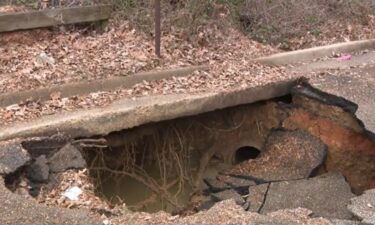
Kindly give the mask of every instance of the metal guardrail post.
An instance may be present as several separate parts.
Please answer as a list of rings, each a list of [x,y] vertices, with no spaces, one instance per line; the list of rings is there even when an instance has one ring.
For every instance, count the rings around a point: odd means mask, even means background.
[[[160,0],[154,0],[155,4],[155,54],[159,57],[161,57],[161,49],[160,51],[161,45],[161,9]]]

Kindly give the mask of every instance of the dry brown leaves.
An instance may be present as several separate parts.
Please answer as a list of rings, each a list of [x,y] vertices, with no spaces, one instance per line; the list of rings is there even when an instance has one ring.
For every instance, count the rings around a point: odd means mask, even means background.
[[[201,35],[213,38],[208,46],[195,46],[172,35],[164,35],[163,40],[163,58],[160,60],[155,57],[153,51],[153,40],[144,34],[133,29],[125,22],[120,25],[116,24],[109,25],[109,32],[98,34],[92,32],[90,36],[77,32],[64,33],[60,32],[48,32],[42,33],[37,31],[21,32],[22,38],[16,42],[18,33],[1,34],[0,39],[1,46],[0,51],[0,93],[10,92],[20,90],[33,89],[50,85],[57,85],[70,82],[101,79],[112,76],[123,76],[153,69],[174,67],[186,65],[208,63],[215,63],[225,60],[222,54],[229,48],[247,48],[252,58],[275,51],[273,49],[248,40],[236,31],[228,30],[229,37],[213,28],[207,28],[207,33]],[[214,37],[209,33],[216,33]]]
[[[329,21],[323,25],[317,28],[316,32],[319,32],[319,34],[312,32],[307,33],[305,36],[298,38],[294,38],[288,41],[291,50],[295,50],[303,48],[308,48],[317,46],[321,46],[331,44],[342,42],[353,41],[357,40],[374,39],[375,37],[375,15],[370,15],[366,24],[350,22],[337,21]]]
[[[117,99],[127,96],[142,96],[154,94],[191,93],[210,91],[223,91],[235,88],[243,88],[248,86],[287,78],[283,69],[263,66],[255,63],[251,60],[260,56],[277,52],[273,48],[258,43],[249,39],[237,30],[230,28],[224,31],[214,26],[208,26],[199,36],[203,44],[193,44],[181,39],[176,35],[166,34],[163,38],[163,59],[155,59],[153,52],[153,42],[143,34],[133,30],[126,22],[116,28],[114,23],[110,25],[110,31],[106,33],[87,36],[77,32],[52,34],[48,32],[35,36],[29,35],[36,40],[34,45],[14,41],[5,46],[0,48],[0,75],[0,92],[29,89],[83,80],[99,79],[133,73],[144,70],[156,69],[196,64],[209,64],[210,72],[198,72],[187,77],[166,79],[159,81],[141,83],[129,89],[123,89],[111,92],[93,93],[87,96],[79,96],[61,99],[58,95],[52,96],[49,101],[42,102],[28,101],[4,108],[0,108],[0,124],[6,124],[31,119],[63,111],[69,111],[107,105]],[[8,36],[7,40],[12,40]]]
[[[0,48],[0,88],[0,92],[6,92],[44,87],[48,85],[55,85],[82,80],[92,80],[104,78],[110,76],[125,75],[148,69],[147,67],[154,67],[152,58],[151,49],[148,43],[143,40],[142,35],[137,34],[125,24],[115,29],[114,26],[108,33],[88,36],[77,32],[68,33],[48,32],[43,36],[34,36],[34,40],[26,41],[29,43],[13,42],[5,41],[13,38],[8,37],[18,34],[16,33],[5,34],[0,40],[3,44]],[[28,32],[23,32],[23,35],[28,35]],[[34,35],[30,35],[32,39]]]
[[[169,94],[184,94],[188,93],[192,94],[206,92],[223,92],[231,90],[258,86],[264,84],[292,78],[295,74],[286,74],[284,68],[273,67],[267,67],[253,63],[251,66],[247,65],[246,71],[240,72],[236,72],[228,67],[228,71],[222,68],[216,73],[200,71],[186,77],[164,79],[159,81],[147,82],[140,83],[129,89],[123,89],[111,92],[102,92],[92,93],[86,96],[76,96],[68,98],[56,98],[43,102],[39,102],[31,101],[20,104],[12,105],[5,108],[0,108],[0,124],[9,124],[18,121],[23,121],[37,118],[44,115],[48,115],[65,111],[72,111],[80,109],[88,109],[93,107],[104,106],[108,105],[114,101],[124,97],[130,97],[135,98],[141,96]]]

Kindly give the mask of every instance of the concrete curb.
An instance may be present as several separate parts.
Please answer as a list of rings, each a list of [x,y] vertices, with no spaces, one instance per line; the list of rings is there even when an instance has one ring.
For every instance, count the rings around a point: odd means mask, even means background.
[[[114,77],[102,80],[88,81],[64,84],[63,85],[18,92],[6,93],[0,95],[0,107],[4,107],[22,102],[31,99],[44,101],[50,99],[50,95],[55,92],[60,92],[62,98],[78,95],[86,95],[93,92],[104,91],[112,91],[121,88],[129,88],[138,83],[145,81],[150,81],[163,79],[173,77],[181,77],[186,76],[197,70],[208,70],[208,66],[201,65],[203,66],[192,66],[174,69],[159,71],[144,72],[128,76],[120,77]]]
[[[43,117],[33,121],[10,125],[0,130],[0,141],[21,137],[31,137],[52,135],[58,133],[64,133],[73,138],[78,137],[88,137],[96,135],[105,135],[111,132],[130,128],[151,122],[155,122],[173,119],[186,116],[196,115],[202,113],[249,103],[270,99],[288,94],[297,81],[293,79],[243,89],[239,89],[227,92],[213,92],[197,94],[180,94],[142,97],[135,99],[123,99],[113,103],[107,107],[57,114]]]
[[[254,60],[257,62],[268,65],[281,65],[290,64],[307,61],[322,57],[330,56],[334,53],[348,53],[368,49],[375,49],[375,39],[370,39],[372,40],[367,40],[348,42],[318,47],[311,48],[288,52],[275,54],[273,55],[256,59]]]

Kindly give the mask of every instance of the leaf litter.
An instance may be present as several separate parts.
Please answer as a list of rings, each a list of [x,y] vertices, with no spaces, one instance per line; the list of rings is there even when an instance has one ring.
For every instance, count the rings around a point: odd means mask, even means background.
[[[63,111],[71,111],[107,105],[116,100],[125,97],[133,98],[139,96],[180,93],[194,93],[212,91],[223,91],[235,88],[243,88],[250,85],[255,86],[279,79],[285,79],[289,76],[282,67],[271,67],[258,64],[252,61],[258,57],[278,52],[278,50],[251,40],[242,33],[233,28],[220,29],[214,25],[207,26],[199,36],[207,41],[194,44],[182,39],[178,35],[166,34],[163,37],[162,59],[155,57],[153,51],[153,39],[141,32],[134,30],[126,21],[119,24],[113,22],[108,26],[108,31],[102,34],[92,33],[88,35],[79,31],[67,32],[40,30],[12,33],[0,37],[0,43],[7,43],[0,47],[0,93],[34,89],[42,87],[86,80],[104,79],[114,76],[127,76],[141,71],[158,70],[193,65],[206,65],[210,67],[209,72],[205,71],[196,72],[186,77],[164,79],[157,81],[139,83],[132,88],[115,90],[110,92],[98,92],[83,96],[75,96],[68,98],[61,98],[59,93],[53,93],[48,101],[31,101],[22,102],[12,107],[0,108],[0,124],[6,124],[33,119]]]
[[[68,98],[61,98],[61,93],[52,93],[49,101],[27,101],[0,109],[0,124],[5,125],[21,121],[31,120],[46,115],[54,114],[59,112],[79,110],[105,106],[121,98],[131,98],[135,99],[140,96],[168,94],[197,93],[213,91],[227,91],[235,89],[251,87],[300,76],[299,74],[289,72],[286,68],[261,65],[253,61],[255,58],[280,52],[278,49],[252,40],[239,31],[231,27],[224,29],[212,24],[205,25],[199,35],[199,41],[194,42],[185,40],[177,34],[165,33],[162,39],[162,59],[155,57],[153,50],[154,40],[148,35],[135,29],[126,21],[117,22],[111,21],[106,32],[98,34],[95,30],[87,33],[81,30],[65,31],[41,29],[30,31],[15,32],[0,35],[0,94],[23,90],[29,90],[54,85],[90,80],[104,79],[115,76],[129,76],[140,71],[160,70],[192,65],[209,65],[209,71],[199,71],[185,77],[172,78],[149,82],[144,81],[130,88],[124,88],[108,92],[98,92],[83,96],[75,96]],[[307,76],[314,76],[314,74],[303,74]]]

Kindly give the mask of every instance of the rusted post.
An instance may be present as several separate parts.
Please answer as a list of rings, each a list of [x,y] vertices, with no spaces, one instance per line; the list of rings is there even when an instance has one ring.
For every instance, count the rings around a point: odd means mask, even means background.
[[[159,57],[161,57],[161,49],[160,51],[161,45],[161,9],[160,0],[154,0],[155,8],[155,54]]]

